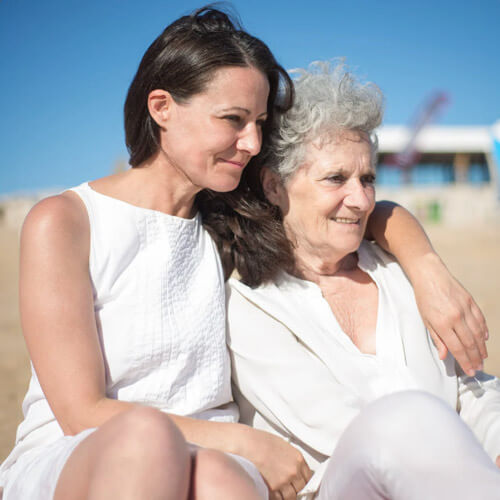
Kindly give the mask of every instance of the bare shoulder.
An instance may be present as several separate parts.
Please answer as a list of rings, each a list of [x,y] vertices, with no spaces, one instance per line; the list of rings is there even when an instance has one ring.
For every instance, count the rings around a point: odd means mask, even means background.
[[[89,221],[86,209],[80,197],[71,190],[64,193],[46,198],[37,203],[29,212],[24,222],[21,234],[21,249],[33,245],[41,251],[59,248],[77,252],[77,254],[88,254],[88,247],[90,239]]]
[[[68,191],[61,194],[45,198],[33,206],[26,218],[23,227],[23,231],[28,230],[34,230],[41,226],[45,229],[49,226],[63,226],[69,230],[73,225],[76,229],[80,229],[87,224],[88,226],[88,218],[84,204],[76,193]]]

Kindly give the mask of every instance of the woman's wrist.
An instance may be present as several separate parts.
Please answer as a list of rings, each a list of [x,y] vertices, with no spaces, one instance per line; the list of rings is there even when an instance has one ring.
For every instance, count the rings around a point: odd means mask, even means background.
[[[251,437],[255,432],[255,430],[249,426],[239,423],[229,423],[224,431],[227,437],[224,444],[224,451],[247,458],[249,458],[252,454],[252,447],[255,440]]]
[[[419,255],[415,255],[404,265],[402,265],[408,278],[413,286],[418,286],[420,282],[428,283],[429,280],[434,278],[441,273],[449,274],[449,271],[441,258],[432,248]]]

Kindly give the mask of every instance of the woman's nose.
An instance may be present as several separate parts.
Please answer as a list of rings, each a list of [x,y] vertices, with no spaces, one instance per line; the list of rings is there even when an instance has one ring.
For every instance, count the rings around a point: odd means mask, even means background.
[[[345,199],[345,202],[349,205],[360,210],[368,210],[373,207],[374,201],[374,196],[373,189],[367,187],[359,180],[357,179],[352,181],[351,185],[349,186],[349,190],[348,194]]]
[[[262,141],[262,134],[261,130],[259,126],[255,124],[248,124],[242,132],[239,138],[237,143],[238,149],[248,152],[251,156],[255,156],[260,152]]]

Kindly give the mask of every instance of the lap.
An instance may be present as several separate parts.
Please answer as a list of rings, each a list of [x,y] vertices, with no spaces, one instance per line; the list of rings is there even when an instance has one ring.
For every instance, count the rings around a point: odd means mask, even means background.
[[[69,457],[76,447],[87,437],[95,431],[95,429],[87,429],[74,436],[64,436],[49,444],[35,448],[25,453],[12,465],[7,474],[2,500],[23,500],[27,499],[40,500],[52,500],[59,477]]]
[[[97,429],[88,429],[74,436],[64,436],[47,445],[37,447],[27,452],[18,459],[8,471],[2,497],[0,492],[0,500],[24,500],[28,499],[39,500],[53,500],[55,490],[61,473],[69,458],[78,445],[93,433]],[[254,464],[245,458],[234,454],[226,453],[225,455],[229,457],[242,467],[255,484],[262,497],[267,499],[268,491],[264,481]],[[194,454],[199,447],[190,443],[188,449]]]
[[[500,488],[500,472],[494,465],[472,432],[454,411],[436,397],[419,391],[405,391],[380,398],[363,409],[344,431],[326,468],[316,500],[352,499],[381,500],[389,498],[396,500],[405,500],[453,498],[457,500],[476,498],[487,500],[497,499]]]

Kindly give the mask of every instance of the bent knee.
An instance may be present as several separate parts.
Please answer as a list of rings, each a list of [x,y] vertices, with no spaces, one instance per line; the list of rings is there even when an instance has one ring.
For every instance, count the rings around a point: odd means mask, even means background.
[[[366,406],[347,428],[341,440],[348,448],[353,447],[357,449],[359,454],[367,463],[397,463],[402,458],[412,454],[418,461],[424,450],[433,450],[445,437],[448,441],[463,430],[464,425],[456,413],[443,401],[431,394],[420,391],[402,391],[381,398]]]
[[[394,412],[400,414],[420,414],[430,412],[450,412],[450,407],[444,401],[431,393],[419,390],[407,390],[394,393],[383,397],[374,402],[374,404],[390,408]]]
[[[118,448],[121,455],[143,457],[149,455],[155,455],[159,458],[173,455],[183,457],[187,462],[189,456],[186,443],[180,431],[167,415],[156,409],[148,407],[137,407],[116,416],[98,430],[102,433],[108,433],[104,437],[110,449]]]
[[[209,476],[214,478],[214,480],[221,479],[225,476],[227,479],[227,476],[233,474],[237,475],[242,474],[246,474],[243,468],[233,459],[227,454],[217,450],[205,448],[200,448],[196,455],[196,460],[198,468],[203,468],[204,473],[208,473]]]
[[[204,448],[197,450],[195,472],[196,470],[196,489],[208,498],[232,499],[236,497],[243,499],[251,499],[264,498],[267,494],[267,490],[263,482],[262,493],[250,474],[242,465],[228,454],[216,450]]]
[[[397,440],[408,437],[409,432],[413,430],[425,434],[439,427],[448,425],[457,419],[457,415],[445,402],[433,395],[422,391],[402,391],[381,398],[370,404],[360,413],[358,426],[362,432],[370,433],[373,438]]]

